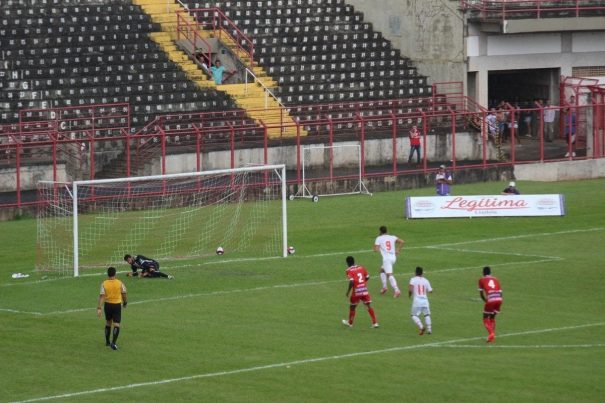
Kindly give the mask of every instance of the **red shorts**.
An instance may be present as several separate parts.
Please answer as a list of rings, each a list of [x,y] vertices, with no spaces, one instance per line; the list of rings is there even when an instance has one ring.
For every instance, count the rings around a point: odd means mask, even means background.
[[[362,303],[367,304],[371,303],[371,298],[369,294],[364,295],[358,296],[353,295],[350,297],[350,301],[351,305],[356,305],[360,302],[364,302]]]
[[[483,314],[496,314],[500,312],[500,308],[502,303],[502,300],[494,300],[492,301],[485,302]]]

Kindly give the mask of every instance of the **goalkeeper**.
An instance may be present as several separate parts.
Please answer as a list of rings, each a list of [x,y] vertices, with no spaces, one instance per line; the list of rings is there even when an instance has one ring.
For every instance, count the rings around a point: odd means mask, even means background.
[[[124,261],[131,265],[131,270],[133,271],[126,274],[130,277],[134,277],[138,276],[142,278],[145,277],[152,278],[156,278],[160,277],[169,279],[173,279],[174,277],[170,275],[160,272],[160,264],[156,260],[148,258],[142,255],[131,256],[127,253],[124,257]],[[141,271],[139,275],[139,268]]]

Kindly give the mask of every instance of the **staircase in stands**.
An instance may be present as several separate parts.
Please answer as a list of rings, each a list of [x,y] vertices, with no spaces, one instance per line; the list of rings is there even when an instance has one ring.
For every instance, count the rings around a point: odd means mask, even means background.
[[[272,96],[268,96],[262,86],[251,77],[251,81],[247,83],[216,85],[189,57],[185,52],[177,48],[175,41],[177,37],[177,10],[185,10],[179,3],[168,3],[164,0],[133,0],[134,4],[141,6],[142,10],[150,16],[153,22],[160,24],[163,32],[152,33],[151,38],[169,55],[170,60],[180,65],[191,80],[201,87],[207,87],[216,86],[217,90],[226,92],[233,97],[238,105],[245,109],[250,117],[262,122],[269,127],[267,131],[270,138],[291,137],[297,135],[297,129],[289,112]],[[276,88],[277,84],[260,66],[250,65],[249,58],[236,45],[227,32],[223,31],[221,40],[259,80],[267,89]],[[214,32],[207,30],[200,30],[199,34],[205,38],[214,38]],[[301,127],[301,135],[306,135],[306,131]],[[283,128],[280,126],[291,123],[288,127]],[[192,24],[193,17],[189,16]],[[182,16],[188,14],[182,12]]]

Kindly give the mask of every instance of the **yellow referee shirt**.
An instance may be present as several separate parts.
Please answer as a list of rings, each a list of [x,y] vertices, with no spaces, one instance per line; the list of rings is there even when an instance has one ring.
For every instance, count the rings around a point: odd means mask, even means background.
[[[126,288],[120,280],[116,279],[107,279],[101,284],[100,294],[105,296],[105,302],[113,304],[119,304],[123,303],[122,294],[126,292]]]

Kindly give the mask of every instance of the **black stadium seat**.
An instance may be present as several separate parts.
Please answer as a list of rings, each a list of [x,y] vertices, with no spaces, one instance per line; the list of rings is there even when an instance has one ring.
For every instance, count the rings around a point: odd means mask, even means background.
[[[0,116],[3,122],[17,122],[20,109],[70,106],[109,102],[114,103],[129,102],[133,104],[133,126],[140,127],[146,123],[145,119],[155,117],[159,110],[172,112],[215,109],[219,106],[231,109],[236,107],[235,102],[213,90],[201,90],[190,81],[180,67],[170,61],[165,53],[149,37],[149,33],[160,30],[159,25],[152,22],[151,18],[129,0],[108,0],[92,2],[88,0],[3,0],[0,12],[0,47],[4,63],[11,68],[2,71],[0,82]],[[207,98],[217,98],[216,102],[198,102]]]

